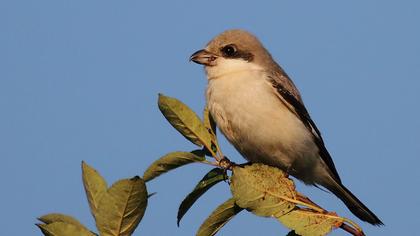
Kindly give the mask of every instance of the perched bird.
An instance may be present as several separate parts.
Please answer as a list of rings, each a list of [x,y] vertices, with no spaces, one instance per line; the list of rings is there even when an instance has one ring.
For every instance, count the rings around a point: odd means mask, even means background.
[[[374,225],[382,225],[382,221],[359,200],[343,185],[330,155],[325,146],[319,131],[304,105],[300,93],[283,69],[275,62],[270,54],[255,36],[243,30],[228,30],[212,39],[203,50],[199,50],[191,56],[190,60],[205,66],[208,82],[206,94],[207,103],[210,113],[221,131],[235,148],[249,161],[262,163],[278,167],[306,184],[325,187],[343,201],[348,208],[359,218]]]

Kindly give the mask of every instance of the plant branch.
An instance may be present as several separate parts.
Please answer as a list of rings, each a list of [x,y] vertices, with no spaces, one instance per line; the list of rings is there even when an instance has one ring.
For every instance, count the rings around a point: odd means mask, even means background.
[[[356,229],[345,223],[344,223],[342,224],[341,224],[340,228],[349,233],[355,236],[365,236],[364,232],[362,231],[360,231]]]

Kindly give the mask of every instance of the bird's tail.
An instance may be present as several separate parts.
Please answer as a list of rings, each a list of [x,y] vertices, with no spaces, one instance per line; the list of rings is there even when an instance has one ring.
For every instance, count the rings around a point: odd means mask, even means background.
[[[373,225],[379,225],[377,226],[383,225],[382,221],[371,211],[354,195],[342,184],[337,182],[338,181],[333,181],[332,180],[333,184],[329,184],[325,187],[344,202],[344,203],[352,213],[360,219],[369,223]]]

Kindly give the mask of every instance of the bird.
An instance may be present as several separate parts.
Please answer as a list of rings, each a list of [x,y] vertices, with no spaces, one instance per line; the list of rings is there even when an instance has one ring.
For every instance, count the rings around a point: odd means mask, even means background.
[[[306,109],[299,91],[287,74],[273,58],[257,37],[247,31],[239,29],[231,29],[223,32],[212,39],[204,49],[199,50],[191,55],[190,61],[203,65],[207,76],[207,86],[205,96],[208,109],[218,128],[243,157],[252,163],[261,163],[276,167],[309,185],[322,186],[341,199],[351,212],[360,219],[373,225],[383,225],[382,221],[349,190],[343,185],[332,158],[325,145],[320,132]]]

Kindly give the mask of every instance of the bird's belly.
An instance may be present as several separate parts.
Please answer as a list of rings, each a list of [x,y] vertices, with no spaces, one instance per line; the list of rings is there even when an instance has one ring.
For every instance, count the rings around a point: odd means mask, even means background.
[[[255,162],[262,162],[270,165],[274,165],[288,171],[297,172],[306,171],[301,168],[313,168],[317,163],[319,159],[313,155],[317,155],[317,148],[313,140],[312,134],[308,130],[295,114],[290,111],[277,96],[268,81],[261,77],[261,74],[257,74],[251,75],[247,72],[246,75],[239,75],[227,78],[219,78],[209,82],[207,93],[208,105],[211,113],[217,123],[219,128],[227,138],[244,157],[250,161]]]

